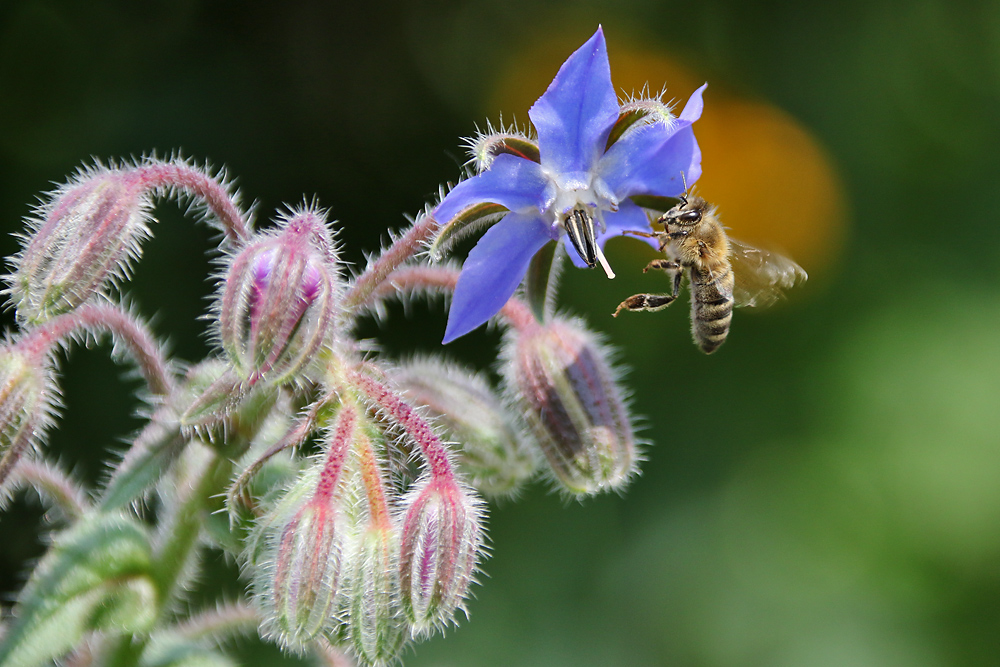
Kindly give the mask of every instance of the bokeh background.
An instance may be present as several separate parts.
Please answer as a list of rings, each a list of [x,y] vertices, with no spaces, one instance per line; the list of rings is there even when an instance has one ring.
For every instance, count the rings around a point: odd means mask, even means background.
[[[667,287],[640,270],[652,256],[643,244],[614,240],[607,251],[619,279],[571,269],[566,276],[561,300],[617,346],[650,445],[642,474],[624,495],[568,503],[540,483],[490,512],[491,557],[466,624],[409,652],[406,665],[938,666],[1000,664],[1000,3],[946,0],[843,0],[825,3],[770,0],[463,1],[302,2],[1,0],[0,5],[0,229],[15,233],[39,193],[90,161],[175,151],[228,168],[265,223],[279,206],[315,196],[339,220],[345,259],[357,263],[458,173],[465,157],[459,141],[488,119],[522,120],[567,55],[604,24],[615,84],[627,93],[649,86],[682,103],[696,86],[708,80],[705,117],[695,128],[705,153],[701,193],[718,204],[734,235],[790,254],[812,274],[809,283],[767,313],[737,312],[730,340],[707,358],[690,343],[687,308],[610,318],[614,305],[632,293]],[[128,292],[179,357],[192,361],[205,355],[210,234],[169,203],[156,209],[160,223]],[[47,449],[86,479],[99,477],[106,453],[137,427],[131,383],[101,349],[74,351],[64,367],[67,410]],[[20,586],[26,562],[42,553],[37,503],[21,498],[0,520],[0,584],[8,597]],[[394,310],[384,326],[366,325],[391,354],[436,349],[445,322],[442,304]],[[487,368],[495,357],[498,334],[480,331],[450,346],[455,358]],[[237,648],[247,665],[299,664],[269,647],[245,640]],[[227,580],[234,568],[215,554],[207,580]],[[10,255],[18,245],[5,232],[0,251]]]

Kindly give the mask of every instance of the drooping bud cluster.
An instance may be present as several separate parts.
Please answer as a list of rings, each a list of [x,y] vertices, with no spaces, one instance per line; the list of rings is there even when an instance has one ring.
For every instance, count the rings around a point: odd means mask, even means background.
[[[24,248],[14,261],[14,271],[8,278],[10,298],[16,307],[19,320],[28,323],[42,322],[78,307],[110,282],[125,276],[132,261],[139,256],[141,242],[150,234],[151,203],[141,181],[134,171],[99,166],[81,171],[74,180],[51,194],[49,200],[36,209],[36,217],[28,220],[30,234],[25,236]]]
[[[239,375],[252,383],[263,377],[276,384],[285,383],[310,363],[328,340],[338,298],[341,289],[333,242],[322,212],[311,208],[303,208],[292,212],[280,220],[278,231],[261,234],[251,240],[233,260],[224,282],[218,308],[220,341]]]
[[[454,476],[450,454],[428,423],[387,384],[363,372],[350,370],[339,375],[349,383],[314,405],[284,441],[291,443],[310,422],[325,432],[323,460],[310,466],[260,518],[244,556],[245,569],[253,576],[255,595],[263,615],[265,632],[287,648],[299,650],[318,638],[351,651],[363,665],[385,665],[394,661],[409,639],[424,637],[451,621],[464,603],[483,549],[483,506],[472,490]],[[401,437],[424,461],[425,471],[406,493],[391,476],[386,456]],[[240,494],[230,496],[231,510]],[[247,471],[259,470],[259,464],[251,464]]]
[[[460,444],[458,462],[472,486],[487,496],[502,496],[511,494],[534,473],[537,463],[535,455],[525,444],[502,400],[482,376],[454,365],[431,359],[422,359],[407,363],[394,370],[392,378],[414,404],[425,406],[429,414],[437,420],[452,441]]]
[[[522,331],[510,333],[505,345],[506,362],[503,371],[508,390],[524,416],[547,461],[556,481],[572,494],[589,494],[622,488],[636,470],[637,458],[634,430],[616,374],[601,343],[579,321],[557,318],[545,324]]]

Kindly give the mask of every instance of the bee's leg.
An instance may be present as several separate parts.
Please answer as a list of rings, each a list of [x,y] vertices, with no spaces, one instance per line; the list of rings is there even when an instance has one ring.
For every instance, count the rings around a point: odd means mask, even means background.
[[[679,271],[681,267],[676,261],[665,259],[654,259],[642,270],[645,273],[652,269],[665,271],[669,273]]]
[[[616,318],[622,309],[633,311],[657,311],[667,307],[677,298],[677,294],[637,294],[628,298],[619,305],[613,315]]]

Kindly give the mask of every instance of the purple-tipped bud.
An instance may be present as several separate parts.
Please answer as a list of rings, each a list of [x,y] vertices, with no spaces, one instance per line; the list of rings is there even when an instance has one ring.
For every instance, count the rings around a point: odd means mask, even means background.
[[[608,353],[594,336],[581,323],[555,318],[547,324],[511,335],[505,343],[506,364],[503,372],[509,388],[547,460],[556,480],[571,493],[582,495],[623,487],[634,472],[637,459],[632,423],[615,372],[607,359]]]
[[[311,209],[301,209],[280,220],[277,232],[256,236],[235,258],[226,277],[219,308],[220,337],[222,345],[242,378],[253,382],[262,377],[279,384],[289,381],[315,358],[328,338],[340,287],[334,261],[334,250],[329,230],[321,212]]]
[[[263,611],[264,632],[288,649],[301,649],[310,641],[322,635],[334,632],[339,624],[337,616],[343,597],[343,579],[347,549],[352,539],[352,524],[341,507],[343,496],[342,476],[346,455],[359,429],[357,412],[346,404],[341,409],[329,434],[328,450],[323,461],[310,469],[298,479],[272,510],[263,516],[249,542],[246,557],[247,569],[253,571],[256,598]]]
[[[150,234],[151,205],[143,185],[133,172],[99,166],[81,173],[71,182],[56,190],[36,211],[36,217],[27,221],[31,233],[24,236],[25,245],[13,262],[13,272],[7,278],[10,297],[22,322],[39,323],[75,309],[106,287],[108,283],[126,276],[131,262],[140,254],[139,244]]]
[[[353,649],[365,665],[384,665],[392,663],[398,656],[405,642],[405,623],[399,611],[396,567],[398,543],[396,534],[390,529],[370,527],[361,535],[351,556],[353,571],[350,586],[350,635]]]
[[[443,479],[432,479],[429,483],[417,486],[405,516],[400,551],[400,582],[402,606],[415,637],[432,633],[434,629],[453,621],[455,610],[463,607],[483,546],[482,513],[480,502],[471,492]]]
[[[424,406],[443,428],[448,438],[460,446],[458,464],[474,488],[487,495],[501,496],[513,493],[519,485],[533,474],[537,466],[536,457],[525,446],[502,400],[481,375],[437,360],[426,359],[412,362],[395,370],[392,375],[396,385],[404,391],[411,403]]]
[[[39,355],[19,349],[16,345],[0,347],[0,484],[5,480],[21,455],[33,446],[51,424],[53,411],[54,385],[47,365],[38,362]]]

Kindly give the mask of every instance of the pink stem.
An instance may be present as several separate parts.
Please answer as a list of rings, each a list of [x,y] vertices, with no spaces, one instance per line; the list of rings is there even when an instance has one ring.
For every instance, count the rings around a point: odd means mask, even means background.
[[[399,292],[417,289],[440,289],[453,292],[457,283],[460,271],[448,268],[415,266],[400,268],[392,273],[389,280],[382,283],[372,295],[372,300],[389,298]],[[509,324],[519,331],[523,332],[538,326],[537,320],[529,307],[517,297],[511,297],[498,313]]]
[[[440,480],[454,485],[455,477],[447,449],[424,419],[394,391],[386,385],[355,369],[348,371],[348,381],[375,403],[382,412],[394,423],[400,426],[418,445],[426,461],[433,479]]]
[[[154,395],[167,396],[174,390],[174,383],[166,360],[149,332],[137,319],[115,306],[103,304],[91,304],[82,306],[75,311],[58,316],[26,332],[25,336],[16,343],[17,347],[26,353],[38,356],[47,355],[54,346],[63,342],[72,335],[81,331],[103,330],[110,333],[124,345],[146,381],[149,389]]]
[[[250,237],[249,226],[245,215],[236,204],[232,195],[219,181],[195,167],[176,160],[169,162],[152,162],[138,166],[133,170],[141,186],[148,189],[165,188],[176,188],[200,199],[218,219],[229,238],[241,243]]]
[[[437,230],[439,225],[430,215],[420,215],[403,236],[398,239],[370,265],[366,269],[354,282],[345,295],[344,302],[347,311],[351,312],[371,302],[376,291],[396,268],[416,254]]]

